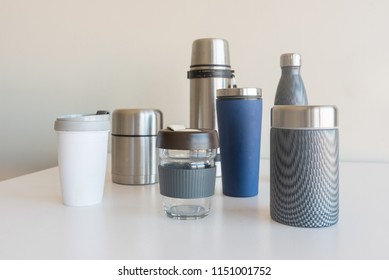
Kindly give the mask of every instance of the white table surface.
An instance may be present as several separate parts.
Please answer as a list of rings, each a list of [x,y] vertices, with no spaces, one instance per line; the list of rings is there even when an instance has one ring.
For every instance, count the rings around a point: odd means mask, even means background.
[[[141,186],[118,185],[111,182],[110,167],[108,168],[103,202],[99,205],[84,207],[67,207],[62,204],[59,177],[57,167],[0,182],[0,259],[389,259],[389,164],[341,162],[340,167],[340,218],[338,224],[332,227],[317,229],[304,229],[282,225],[271,220],[269,209],[269,160],[261,160],[260,191],[259,196],[250,198],[235,198],[223,196],[221,192],[221,178],[217,179],[211,214],[204,219],[185,221],[174,220],[166,217],[163,211],[158,184]]]

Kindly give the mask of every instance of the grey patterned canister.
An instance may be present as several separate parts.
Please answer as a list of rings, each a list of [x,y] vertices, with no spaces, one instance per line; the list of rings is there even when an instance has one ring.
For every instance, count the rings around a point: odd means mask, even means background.
[[[270,146],[271,150],[270,159],[270,207],[272,219],[283,224],[300,227],[324,227],[336,224],[338,220],[339,208],[339,180],[338,115],[336,106],[274,106],[271,111],[271,133]]]

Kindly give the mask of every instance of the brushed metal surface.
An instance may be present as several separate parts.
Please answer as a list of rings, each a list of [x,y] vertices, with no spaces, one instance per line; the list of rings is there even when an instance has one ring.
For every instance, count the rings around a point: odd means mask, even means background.
[[[259,88],[238,88],[234,87],[236,88],[230,88],[218,89],[217,92],[217,98],[226,99],[232,98],[235,99],[248,99],[253,98],[258,99],[262,97],[262,90]]]
[[[133,136],[146,135],[157,135],[158,131],[162,128],[163,119],[162,118],[162,111],[155,109],[118,109],[113,112],[112,119],[112,135],[129,135]]]
[[[338,111],[336,106],[328,105],[314,105],[306,106],[284,105],[276,105],[271,110],[271,126],[275,128],[298,129],[320,129],[333,128],[338,127]]]
[[[204,38],[193,41],[192,46],[192,51],[190,71],[192,73],[207,73],[207,76],[203,76],[199,75],[195,78],[190,78],[190,128],[209,129],[217,129],[216,104],[216,99],[217,89],[226,88],[230,86],[233,78],[233,72],[230,67],[229,46],[227,40],[216,38]],[[216,70],[227,75],[218,76]],[[208,72],[203,72],[208,70]]]
[[[121,184],[153,184],[158,182],[158,155],[156,147],[156,136],[146,137],[136,137],[114,136],[112,139],[112,181]]]
[[[193,41],[192,45],[191,66],[206,65],[230,65],[229,50],[229,46],[227,41],[223,39],[215,38],[204,38]]]
[[[230,85],[231,79],[221,78],[209,78],[205,79],[190,79],[190,128],[209,129],[213,129],[217,130],[216,103],[216,99],[217,89],[226,88]]]
[[[301,60],[301,55],[297,53],[285,53],[280,56],[280,65],[281,67],[290,66],[300,66],[302,65]]]

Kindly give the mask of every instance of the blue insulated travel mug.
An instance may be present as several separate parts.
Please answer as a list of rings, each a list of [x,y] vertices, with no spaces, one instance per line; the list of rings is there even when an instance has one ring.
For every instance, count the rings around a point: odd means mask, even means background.
[[[257,88],[229,88],[217,90],[217,99],[216,103],[220,146],[223,193],[228,196],[239,197],[250,197],[258,194],[258,189],[260,158],[261,126],[262,126],[262,98],[261,89]]]

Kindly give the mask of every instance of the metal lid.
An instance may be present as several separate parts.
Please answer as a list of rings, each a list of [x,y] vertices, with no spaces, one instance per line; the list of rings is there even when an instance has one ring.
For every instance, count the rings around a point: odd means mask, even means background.
[[[202,66],[219,66],[230,67],[229,48],[228,43],[225,39],[211,38],[204,38],[193,41],[192,46],[191,67]]]
[[[156,136],[158,132],[162,127],[163,120],[161,111],[156,109],[117,109],[113,112],[112,121],[112,135],[127,136]]]
[[[338,128],[338,112],[337,107],[329,105],[298,106],[290,105],[281,105],[275,106],[271,109],[271,127],[275,128],[296,129],[321,129]]]
[[[110,114],[106,111],[100,111],[96,114],[74,114],[58,116],[55,122],[54,127],[55,131],[106,131],[110,130]]]
[[[262,91],[261,88],[225,88],[223,89],[218,89],[217,92],[217,98],[220,99],[261,99],[262,95]]]
[[[163,129],[158,132],[156,147],[164,149],[185,150],[194,150],[215,149],[219,147],[218,133],[214,130],[206,129],[187,129],[179,130]]]
[[[297,53],[285,53],[280,56],[280,65],[281,67],[288,66],[301,66],[301,55]]]

